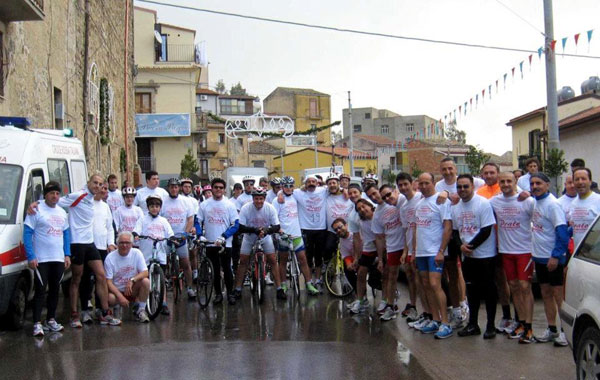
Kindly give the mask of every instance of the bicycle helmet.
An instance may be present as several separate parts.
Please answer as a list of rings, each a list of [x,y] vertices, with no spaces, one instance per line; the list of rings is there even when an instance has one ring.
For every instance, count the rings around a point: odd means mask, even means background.
[[[346,174],[347,173],[342,173],[342,175],[341,173],[339,177],[340,179],[340,180],[345,178],[349,180],[351,179],[350,175]]]
[[[154,195],[149,195],[146,199],[146,203],[148,207],[152,204],[158,203],[161,207],[163,202],[161,197],[153,194]]]
[[[251,194],[253,195],[251,196],[266,196],[267,192],[266,189],[265,189],[261,187],[257,187],[253,189]]]
[[[202,187],[202,193],[206,192],[207,191],[212,191],[212,189],[211,185],[206,185]]]
[[[325,183],[327,184],[330,180],[337,180],[339,183],[339,176],[335,173],[331,173],[327,178]]]
[[[250,181],[254,183],[255,181],[255,180],[252,176],[248,175],[247,175],[243,177],[242,182],[244,183],[248,181]]]
[[[137,193],[136,189],[132,187],[126,187],[122,189],[122,194],[123,196],[130,195],[135,196]]]
[[[195,185],[194,188],[194,193],[197,195],[201,195],[202,189],[201,185]]]
[[[168,181],[167,186],[175,185],[180,186],[181,184],[180,180],[177,178],[170,178]]]
[[[288,185],[293,185],[295,184],[295,180],[293,177],[289,176],[285,176],[281,181],[281,185],[285,186]]]
[[[378,179],[377,175],[373,174],[367,174],[362,180],[363,188],[365,184],[370,181],[376,183],[374,184],[378,184]]]
[[[275,177],[270,181],[270,185],[273,186],[281,185],[282,184],[281,180],[282,181],[280,177]]]
[[[184,178],[180,180],[180,184],[183,185],[184,183],[188,183],[193,186],[193,181],[189,178]]]

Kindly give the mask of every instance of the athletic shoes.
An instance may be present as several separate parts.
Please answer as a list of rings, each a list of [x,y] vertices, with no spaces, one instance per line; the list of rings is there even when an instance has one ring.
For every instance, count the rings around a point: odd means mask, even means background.
[[[468,322],[470,310],[468,305],[466,302],[462,302],[460,307],[461,321],[464,323]]]
[[[410,323],[411,322],[418,320],[419,316],[418,312],[417,312],[416,308],[411,308],[408,312],[406,317],[406,321]]]
[[[286,282],[282,282],[281,285],[281,287],[285,293],[287,293],[288,287]]]
[[[44,335],[44,331],[41,323],[40,322],[36,322],[33,326],[33,336],[36,337],[43,337]]]
[[[236,299],[241,299],[242,295],[241,289],[234,289],[232,292],[232,296]]]
[[[102,316],[101,316],[99,320],[101,325],[104,325],[117,326],[121,325],[121,320],[117,318],[114,317],[111,310],[108,310],[107,314]]]
[[[559,337],[559,333],[557,332],[551,332],[549,328],[547,328],[542,336],[535,336],[535,338],[536,342],[541,343],[546,343],[554,340]]]
[[[511,322],[513,322],[509,319],[502,318],[499,323],[497,327],[496,326],[496,331],[499,333],[508,333],[507,329],[511,326]]]
[[[459,337],[463,337],[479,335],[481,334],[481,331],[479,327],[480,326],[469,324],[467,326],[462,329],[457,333]]]
[[[70,322],[70,326],[73,328],[82,328],[82,324],[79,317],[78,313],[72,313]]]
[[[64,328],[61,324],[57,323],[55,319],[50,319],[45,322],[43,326],[44,331],[55,332],[59,332],[64,330]]]
[[[485,340],[487,340],[495,338],[497,333],[496,334],[496,329],[492,326],[490,327],[488,327],[484,333],[483,338]]]
[[[354,314],[358,314],[363,312],[366,311],[369,306],[369,302],[366,298],[364,299],[359,301],[353,304],[353,306],[350,310],[350,312]]]
[[[385,300],[381,300],[377,307],[377,312],[380,316],[381,315],[384,313],[387,306],[388,305],[386,301]]]
[[[321,295],[324,292],[323,289],[324,288],[322,280],[321,281],[320,279],[313,283],[314,286],[318,291]]]
[[[389,321],[397,318],[397,314],[391,306],[387,306],[389,307],[386,307],[384,312],[381,316],[380,319],[383,321]]]
[[[315,287],[312,283],[308,282],[310,283],[306,283],[306,289],[309,295],[317,295],[319,294],[319,290],[315,288]]]
[[[564,332],[560,332],[558,337],[554,339],[554,346],[559,347],[569,346],[565,336]]]
[[[521,337],[525,332],[525,328],[520,323],[519,326],[509,334],[508,333],[508,338],[511,339],[520,339]]]
[[[269,274],[268,273],[265,277],[265,284],[268,285],[273,285],[274,283]]]
[[[164,315],[170,315],[170,310],[167,303],[165,302],[164,302],[161,309],[161,314]]]
[[[188,286],[187,291],[188,299],[192,299],[196,298],[196,292],[193,288],[189,287]]]
[[[452,329],[458,329],[462,327],[463,325],[462,315],[461,308],[456,307],[458,308],[453,308],[450,314],[449,323]]]
[[[136,318],[138,322],[143,323],[148,323],[150,320],[145,310],[143,309],[136,314]]]
[[[451,327],[447,324],[442,323],[439,327],[438,331],[434,334],[434,338],[437,339],[445,339],[450,337],[453,335],[453,331]]]
[[[93,323],[93,319],[90,311],[88,310],[83,310],[81,313],[81,322],[85,324],[89,324]]]
[[[505,329],[505,333],[509,334],[509,335],[513,333],[520,325],[520,323],[519,322],[515,320],[511,320],[509,326],[508,325]]]
[[[440,325],[438,322],[434,321],[430,321],[425,325],[420,328],[421,333],[427,334],[436,333],[440,329]]]
[[[529,344],[535,342],[535,338],[531,329],[529,329],[523,333],[519,339],[519,344]]]
[[[415,306],[414,306],[409,303],[407,303],[404,309],[401,314],[402,318],[404,318],[408,317],[408,316],[412,309],[413,310],[417,311],[416,310]]]
[[[424,314],[420,314],[422,315],[417,316],[416,320],[410,321],[409,322],[407,318],[407,323],[410,328],[415,328],[415,325],[422,323],[426,319]]]
[[[352,302],[345,307],[349,310],[350,310],[355,307],[354,306],[355,304],[360,303],[360,300],[356,299],[356,300]]]

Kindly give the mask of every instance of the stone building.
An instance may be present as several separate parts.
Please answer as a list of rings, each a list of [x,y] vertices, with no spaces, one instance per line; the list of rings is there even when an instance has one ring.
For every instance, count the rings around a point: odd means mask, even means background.
[[[0,5],[0,116],[22,116],[30,119],[32,128],[72,129],[75,136],[83,141],[88,164],[88,172],[113,173],[125,178],[125,171],[131,179],[136,159],[133,89],[134,64],[133,57],[133,0],[110,0],[102,1],[80,0],[1,0]]]

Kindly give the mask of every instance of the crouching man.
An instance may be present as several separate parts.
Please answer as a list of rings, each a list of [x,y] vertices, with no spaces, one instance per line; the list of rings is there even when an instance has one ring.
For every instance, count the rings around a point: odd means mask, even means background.
[[[149,292],[150,283],[148,277],[148,272],[144,257],[141,251],[132,247],[133,235],[129,232],[124,231],[119,234],[117,239],[118,249],[108,254],[104,262],[109,294],[109,306],[116,306],[127,307],[132,302],[134,303],[132,310],[138,321],[144,323],[149,322],[149,318],[145,310],[146,302]]]

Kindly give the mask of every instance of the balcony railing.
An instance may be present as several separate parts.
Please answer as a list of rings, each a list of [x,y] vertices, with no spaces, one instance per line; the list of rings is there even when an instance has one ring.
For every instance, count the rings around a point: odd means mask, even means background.
[[[155,159],[155,157],[138,157],[138,163],[140,167],[142,172],[147,172],[152,170],[156,170]]]
[[[167,43],[166,50],[159,47],[157,61],[162,62],[196,62],[196,46],[192,44],[171,44]],[[163,56],[166,51],[166,56]]]
[[[44,19],[44,0],[0,0],[0,20],[7,22],[18,21],[40,21]]]
[[[216,142],[206,142],[204,146],[203,147],[201,143],[198,147],[198,153],[199,155],[215,153],[218,152],[220,144]]]

